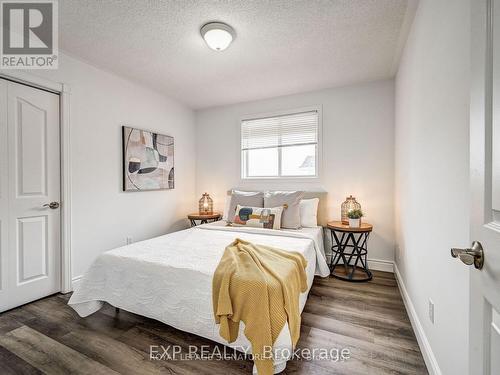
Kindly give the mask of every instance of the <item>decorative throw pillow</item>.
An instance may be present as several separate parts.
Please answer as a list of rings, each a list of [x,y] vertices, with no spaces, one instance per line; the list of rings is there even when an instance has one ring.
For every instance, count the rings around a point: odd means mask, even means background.
[[[281,223],[281,227],[289,229],[300,229],[301,225],[300,218],[300,201],[303,197],[304,193],[301,191],[266,191],[264,195],[264,207],[273,207],[284,206],[283,214]]]
[[[233,190],[231,196],[228,212],[228,222],[231,222],[235,215],[237,205],[253,207],[264,207],[264,192],[257,192],[243,191]]]
[[[313,198],[311,199],[302,199],[299,204],[300,210],[300,218],[302,227],[317,227],[317,212],[318,208],[319,200],[318,198]]]
[[[283,211],[283,207],[264,208],[258,207],[250,207],[237,205],[236,212],[232,221],[232,225],[241,226],[246,226],[270,229],[280,229],[281,219]]]

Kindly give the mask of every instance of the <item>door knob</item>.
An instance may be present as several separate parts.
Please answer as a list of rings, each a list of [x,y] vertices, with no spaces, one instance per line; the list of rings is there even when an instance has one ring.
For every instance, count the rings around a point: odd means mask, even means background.
[[[474,241],[471,248],[462,249],[456,248],[451,248],[451,256],[454,258],[459,258],[464,264],[469,265],[474,264],[475,269],[482,269],[484,262],[484,254],[482,246],[480,242]]]
[[[51,202],[46,204],[45,204],[41,207],[46,207],[51,209],[55,209],[59,208],[60,204],[57,202]]]

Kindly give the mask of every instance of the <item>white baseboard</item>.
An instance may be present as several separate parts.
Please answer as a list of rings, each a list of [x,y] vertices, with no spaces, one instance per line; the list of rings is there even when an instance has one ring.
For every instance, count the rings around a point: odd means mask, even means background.
[[[83,277],[81,274],[80,276],[74,277],[72,279],[72,291],[74,291],[79,285],[79,284],[81,281]]]
[[[394,271],[394,262],[385,260],[372,259],[368,259],[368,267],[372,270],[382,271],[387,272],[393,273]]]
[[[442,375],[442,374],[437,361],[426,335],[422,325],[419,319],[414,306],[411,300],[402,278],[397,266],[397,264],[394,264],[394,271],[399,288],[413,329],[415,333],[417,340],[425,362],[430,375]]]

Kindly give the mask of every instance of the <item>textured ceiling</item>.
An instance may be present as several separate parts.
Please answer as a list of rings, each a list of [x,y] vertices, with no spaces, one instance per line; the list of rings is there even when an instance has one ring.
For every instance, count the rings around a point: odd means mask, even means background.
[[[408,0],[255,0],[212,1],[182,0],[173,1],[75,0],[59,0],[60,47],[63,51],[100,67],[154,88],[196,109],[320,89],[394,76],[402,44],[406,37],[405,25],[408,21]],[[238,36],[225,52],[215,52],[208,48],[199,34],[200,27],[208,21],[223,21],[234,27]]]

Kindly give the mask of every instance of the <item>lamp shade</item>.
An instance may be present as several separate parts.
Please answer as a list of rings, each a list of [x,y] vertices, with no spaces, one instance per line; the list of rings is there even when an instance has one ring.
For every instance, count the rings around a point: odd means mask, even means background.
[[[213,201],[209,194],[205,192],[199,201],[199,214],[204,215],[209,215],[213,214]]]
[[[211,22],[206,24],[201,28],[200,32],[203,38],[207,44],[210,48],[216,51],[222,51],[229,47],[229,46],[234,39],[235,35],[234,29],[230,26],[224,23],[220,22]]]
[[[361,206],[356,200],[356,198],[351,195],[342,203],[341,208],[341,220],[343,224],[349,224],[349,219],[347,215],[350,211],[355,210],[361,210]]]

